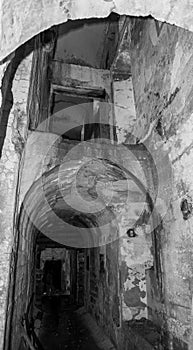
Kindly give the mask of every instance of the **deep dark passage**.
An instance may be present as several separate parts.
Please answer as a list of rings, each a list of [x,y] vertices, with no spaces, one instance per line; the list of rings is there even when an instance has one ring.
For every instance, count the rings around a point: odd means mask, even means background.
[[[50,297],[46,296],[43,300],[43,312],[42,323],[39,334],[39,338],[43,346],[44,350],[62,350],[66,349],[73,350],[100,350],[97,346],[89,333],[89,332],[81,322],[79,318],[76,314],[76,307],[70,304],[68,296],[54,296]]]
[[[52,289],[59,290],[61,289],[61,264],[62,264],[61,260],[54,260],[52,261],[46,261],[44,269],[44,291],[46,292],[49,287],[49,285]]]

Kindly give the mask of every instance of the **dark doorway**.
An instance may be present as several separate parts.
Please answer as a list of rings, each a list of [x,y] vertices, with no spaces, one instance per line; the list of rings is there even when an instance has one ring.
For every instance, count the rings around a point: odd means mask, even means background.
[[[61,290],[61,272],[62,264],[61,260],[53,260],[49,261],[46,261],[44,267],[44,291],[50,292],[59,291]]]

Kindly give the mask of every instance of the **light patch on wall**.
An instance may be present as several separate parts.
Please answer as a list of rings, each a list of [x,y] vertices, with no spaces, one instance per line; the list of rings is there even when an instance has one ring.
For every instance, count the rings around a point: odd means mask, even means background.
[[[178,72],[180,68],[181,64],[181,62],[183,54],[183,50],[181,45],[177,42],[175,50],[175,55],[173,63],[173,65],[171,73],[171,91],[175,90],[176,86],[176,79],[178,76]]]
[[[118,143],[125,143],[123,142],[129,143],[132,138],[132,134],[134,125],[136,121],[136,114],[134,98],[132,80],[132,78],[128,78],[130,79],[119,81],[114,81],[113,85],[114,87],[114,101],[115,119],[115,123],[117,127],[117,133]]]

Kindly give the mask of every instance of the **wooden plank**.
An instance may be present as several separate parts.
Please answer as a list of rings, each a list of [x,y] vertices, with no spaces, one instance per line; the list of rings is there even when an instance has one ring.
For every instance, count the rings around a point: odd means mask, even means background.
[[[49,64],[53,57],[54,49],[54,41],[56,38],[56,36],[54,40],[54,33],[53,35],[53,39],[50,43],[44,43],[42,35],[39,35],[35,41],[35,47],[33,56],[32,67],[29,92],[27,110],[29,118],[29,128],[34,131],[42,121],[46,120],[48,116],[49,104],[50,90],[51,86],[50,79],[51,74],[50,69],[50,64]]]
[[[56,60],[52,60],[50,64],[50,69],[52,72],[51,80],[53,85],[63,86],[64,87],[79,88],[83,88],[94,90],[98,90],[103,92],[105,89],[110,94],[110,72],[107,70],[97,69],[85,66],[80,66],[71,64],[67,64],[61,61]]]
[[[73,79],[71,82],[67,81],[66,82],[65,86],[61,84],[62,85],[55,84],[53,83],[52,86],[53,92],[55,91],[59,91],[64,93],[67,95],[91,98],[105,98],[106,94],[105,89],[101,88],[94,88],[81,86],[80,82],[74,88],[74,84]],[[54,82],[54,79],[51,81]]]

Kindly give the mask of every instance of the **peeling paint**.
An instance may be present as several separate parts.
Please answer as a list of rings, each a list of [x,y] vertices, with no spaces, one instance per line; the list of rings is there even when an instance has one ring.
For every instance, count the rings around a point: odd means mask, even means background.
[[[131,59],[134,89],[136,104],[137,123],[134,130],[140,140],[150,128],[154,120],[160,121],[161,125],[157,125],[152,131],[151,136],[146,142],[152,150],[158,149],[155,158],[160,163],[164,152],[168,154],[171,163],[172,173],[171,182],[172,190],[168,196],[168,210],[163,217],[161,230],[159,234],[160,266],[162,271],[164,294],[160,300],[160,291],[156,287],[154,271],[148,269],[146,274],[147,284],[147,289],[151,289],[150,293],[147,293],[147,297],[151,318],[155,323],[163,327],[171,337],[171,346],[175,346],[180,349],[180,341],[184,342],[185,349],[189,340],[191,323],[191,312],[192,292],[190,287],[193,274],[191,253],[192,249],[192,236],[191,232],[192,222],[192,216],[189,212],[187,220],[184,220],[181,210],[182,201],[186,198],[190,202],[193,195],[192,168],[193,161],[192,132],[192,114],[193,104],[192,95],[193,87],[191,78],[193,66],[192,43],[193,37],[191,33],[165,23],[158,41],[157,35],[153,19],[149,19],[141,28],[141,35],[136,38],[134,30],[131,36]],[[162,180],[161,186],[164,190],[168,186],[165,175]],[[188,345],[192,348],[192,343]]]

